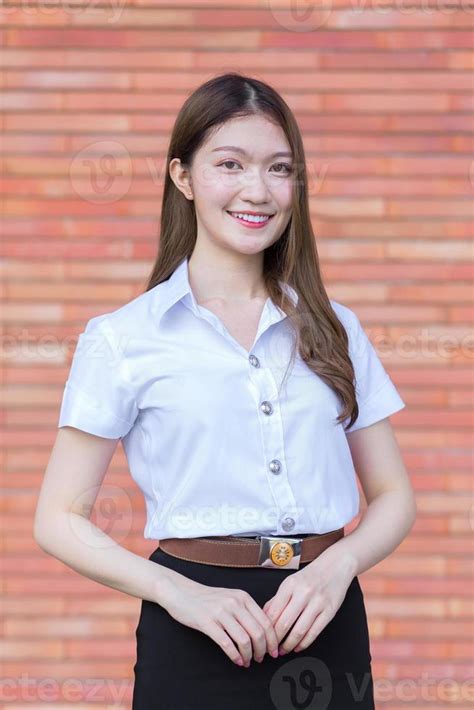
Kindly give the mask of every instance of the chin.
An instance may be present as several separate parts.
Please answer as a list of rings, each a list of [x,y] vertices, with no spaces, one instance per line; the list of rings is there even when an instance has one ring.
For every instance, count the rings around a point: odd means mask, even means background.
[[[260,254],[270,245],[266,244],[248,244],[246,245],[241,245],[233,248],[235,252],[245,255]]]

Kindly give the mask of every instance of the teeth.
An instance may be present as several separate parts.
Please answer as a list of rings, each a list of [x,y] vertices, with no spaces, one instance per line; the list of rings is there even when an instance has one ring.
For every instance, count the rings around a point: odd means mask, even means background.
[[[234,216],[238,217],[246,221],[258,223],[260,223],[268,221],[269,217],[270,216],[258,216],[250,215],[243,213],[232,213],[234,212],[230,213]]]

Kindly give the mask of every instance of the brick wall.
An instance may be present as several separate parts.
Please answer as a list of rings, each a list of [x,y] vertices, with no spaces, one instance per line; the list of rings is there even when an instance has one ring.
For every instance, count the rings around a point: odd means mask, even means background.
[[[465,2],[356,3],[334,0],[325,6],[297,5],[281,0],[245,0],[235,4],[206,0],[181,2],[78,3],[9,3],[2,8],[3,199],[2,282],[3,306],[2,409],[3,457],[1,559],[3,584],[2,709],[15,697],[18,710],[49,706],[85,708],[129,707],[139,601],[82,577],[39,550],[32,538],[32,522],[38,491],[56,433],[59,403],[76,337],[89,317],[114,309],[142,292],[156,251],[165,154],[174,117],[190,91],[215,74],[234,68],[270,82],[292,106],[304,136],[311,186],[310,207],[329,295],[355,309],[374,342],[391,344],[378,350],[408,407],[392,419],[417,494],[419,518],[412,532],[394,554],[361,576],[368,612],[378,708],[434,710],[453,702],[457,710],[468,710],[472,680],[472,335],[472,196],[474,176],[472,157],[472,6]],[[117,450],[105,483],[115,502],[112,534],[135,552],[148,556],[155,543],[143,540],[143,503],[128,475],[122,449]],[[21,675],[33,683],[25,690]]]

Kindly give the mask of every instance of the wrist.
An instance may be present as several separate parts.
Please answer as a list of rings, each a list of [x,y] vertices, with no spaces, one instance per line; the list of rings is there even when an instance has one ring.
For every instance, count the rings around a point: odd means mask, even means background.
[[[347,571],[350,576],[355,578],[359,573],[359,562],[356,555],[347,543],[346,538],[343,538],[336,543],[332,547],[338,548],[335,551],[341,560],[341,564]]]
[[[163,566],[159,566],[158,573],[154,586],[153,601],[166,609],[168,603],[176,597],[176,591],[179,586],[184,586],[188,587],[195,586],[197,583],[185,576]]]
[[[345,544],[347,538],[342,538],[325,550],[313,561],[318,568],[322,565],[327,566],[332,570],[336,569],[346,575],[350,580],[359,573],[359,566],[357,558],[350,546]]]

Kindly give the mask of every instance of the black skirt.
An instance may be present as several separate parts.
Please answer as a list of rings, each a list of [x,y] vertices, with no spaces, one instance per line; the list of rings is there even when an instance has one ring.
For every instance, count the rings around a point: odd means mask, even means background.
[[[366,613],[362,590],[357,576],[352,580],[342,604],[334,616],[311,645],[299,652],[293,651],[274,659],[267,652],[261,664],[252,659],[249,668],[237,666],[209,636],[177,621],[161,605],[143,599],[136,634],[136,662],[134,666],[134,680],[132,710],[282,710],[374,710],[373,684]],[[148,558],[204,585],[246,590],[261,607],[276,593],[283,579],[298,570],[222,567],[183,560],[174,557],[157,548]]]

